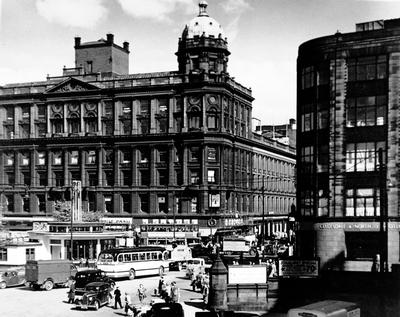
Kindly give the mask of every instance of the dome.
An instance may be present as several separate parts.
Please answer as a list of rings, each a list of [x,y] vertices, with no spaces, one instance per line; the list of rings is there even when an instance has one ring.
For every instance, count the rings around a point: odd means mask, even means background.
[[[207,5],[207,1],[200,1],[199,6],[199,15],[191,20],[186,26],[182,37],[187,38],[192,38],[195,36],[202,36],[204,33],[204,36],[209,37],[211,36],[217,38],[220,36],[224,39],[224,33],[221,25],[214,19],[208,16],[206,11]]]

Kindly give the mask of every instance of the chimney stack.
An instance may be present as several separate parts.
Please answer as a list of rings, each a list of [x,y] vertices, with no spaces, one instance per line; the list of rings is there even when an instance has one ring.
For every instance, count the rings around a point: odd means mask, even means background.
[[[107,37],[107,42],[113,44],[114,42],[114,35],[110,33],[106,35]]]
[[[124,43],[123,41],[123,48],[127,51],[129,52],[129,42],[125,41]]]
[[[75,37],[75,48],[80,46],[81,42],[81,38],[79,37]]]

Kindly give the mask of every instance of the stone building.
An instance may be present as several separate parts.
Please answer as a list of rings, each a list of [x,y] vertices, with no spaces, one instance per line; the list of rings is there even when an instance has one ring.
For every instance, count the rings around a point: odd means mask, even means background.
[[[356,32],[343,34],[339,33],[305,42],[299,47],[298,64],[298,96],[297,120],[299,124],[297,140],[298,161],[298,209],[299,231],[297,236],[300,255],[304,257],[319,257],[322,269],[357,270],[370,271],[374,260],[382,270],[399,261],[400,254],[399,215],[399,175],[398,171],[399,159],[398,137],[399,133],[400,55],[400,19],[361,23],[356,26]]]
[[[115,44],[113,34],[97,41],[83,43],[79,37],[75,38],[75,52],[76,64],[74,68],[64,68],[62,76],[48,78],[44,81],[0,86],[0,184],[3,221],[10,229],[29,229],[34,221],[49,221],[57,201],[70,199],[70,190],[73,179],[82,181],[83,211],[103,211],[107,220],[119,222],[133,222],[136,226],[173,219],[178,224],[198,224],[202,233],[207,236],[210,232],[209,225],[226,226],[237,224],[250,224],[260,227],[263,214],[268,221],[265,233],[285,232],[287,216],[295,199],[294,179],[295,149],[253,134],[251,125],[253,97],[250,90],[234,80],[227,71],[229,53],[227,40],[219,23],[207,15],[205,1],[200,1],[199,14],[186,25],[179,41],[177,55],[178,71],[153,73],[129,74],[129,43]]]

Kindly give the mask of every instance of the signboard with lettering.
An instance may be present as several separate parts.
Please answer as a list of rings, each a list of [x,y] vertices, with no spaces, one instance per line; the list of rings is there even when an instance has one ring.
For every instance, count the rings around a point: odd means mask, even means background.
[[[34,231],[47,232],[49,231],[49,226],[47,222],[33,222],[33,226],[32,230]]]
[[[279,267],[278,274],[279,276],[296,277],[318,277],[319,273],[319,260],[298,260],[286,259],[284,260],[279,260]]]
[[[251,283],[258,284],[267,283],[267,265],[229,265],[228,268],[228,284],[247,284]]]

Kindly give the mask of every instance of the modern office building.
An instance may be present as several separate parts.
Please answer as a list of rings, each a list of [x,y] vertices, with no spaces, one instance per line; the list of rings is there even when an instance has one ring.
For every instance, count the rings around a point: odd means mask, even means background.
[[[205,1],[200,1],[199,14],[186,25],[179,40],[177,54],[178,70],[169,72],[129,74],[129,43],[115,44],[113,34],[97,41],[83,42],[80,37],[75,38],[75,68],[63,68],[62,77],[48,77],[45,81],[0,86],[0,185],[3,222],[9,229],[31,229],[33,222],[46,222],[51,220],[58,201],[69,200],[72,181],[82,181],[82,212],[102,212],[105,223],[117,225],[133,223],[137,229],[142,225],[175,223],[179,225],[197,226],[201,235],[208,235],[217,227],[238,224],[251,224],[261,229],[262,219],[268,220],[264,234],[285,233],[287,216],[295,199],[294,177],[295,149],[252,133],[251,125],[253,97],[250,90],[234,80],[227,71],[229,50],[221,25],[208,15]]]
[[[299,49],[297,72],[298,72],[297,119],[299,124],[297,140],[298,160],[298,194],[297,199],[299,228],[297,236],[300,255],[304,257],[319,257],[322,269],[353,270],[371,271],[374,258],[380,269],[390,269],[393,263],[398,263],[400,258],[399,171],[399,153],[398,138],[399,134],[400,60],[400,19],[359,23],[354,33],[340,33],[311,40],[302,44]]]

